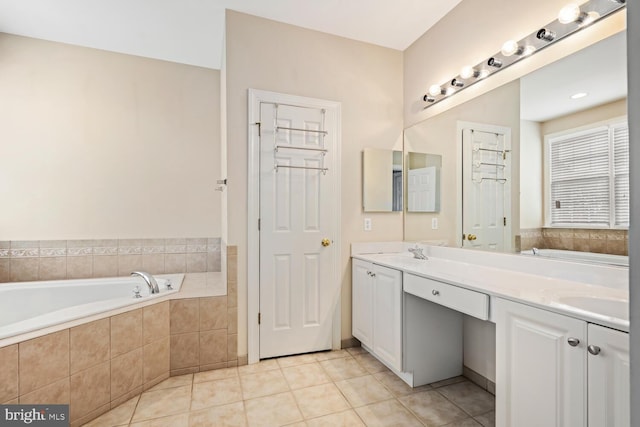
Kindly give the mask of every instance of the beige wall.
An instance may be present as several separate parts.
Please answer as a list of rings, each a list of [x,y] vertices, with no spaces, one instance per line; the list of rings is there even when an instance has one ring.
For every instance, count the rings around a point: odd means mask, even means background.
[[[349,252],[351,242],[391,240],[402,240],[402,213],[365,214],[373,219],[373,232],[363,232],[361,152],[366,147],[400,149],[402,130],[402,53],[400,52],[234,12],[227,11],[226,28],[227,129],[228,135],[227,159],[229,167],[228,220],[228,244],[238,245],[238,304],[239,326],[238,337],[239,355],[247,354],[247,89],[252,88],[342,102],[342,144],[341,249],[342,257],[340,268],[342,279],[342,339],[351,338],[351,276]]]
[[[461,155],[461,147],[457,147],[456,127],[458,121],[462,121],[507,127],[511,129],[512,200],[517,202],[519,195],[519,164],[520,90],[519,79],[422,122],[405,130],[405,152],[419,152],[442,155],[441,182],[441,208],[439,213],[405,213],[405,240],[413,241],[428,240],[446,240],[450,246],[460,246],[455,240],[456,232],[456,215],[461,201],[458,199],[457,188],[462,175],[458,168],[457,157]],[[519,204],[515,202],[511,214],[514,220],[513,227],[514,232],[518,230],[519,218]],[[431,230],[431,220],[434,216],[438,218],[439,226],[437,230]]]
[[[0,201],[0,240],[32,240],[49,239],[195,237],[220,235],[220,194],[214,191],[215,179],[219,177],[220,151],[219,71],[15,36],[0,33]]]
[[[584,126],[593,124],[604,121],[622,117],[627,115],[627,98],[605,104],[576,113],[561,117],[541,123],[541,131],[542,139],[547,135],[555,133],[578,128]]]

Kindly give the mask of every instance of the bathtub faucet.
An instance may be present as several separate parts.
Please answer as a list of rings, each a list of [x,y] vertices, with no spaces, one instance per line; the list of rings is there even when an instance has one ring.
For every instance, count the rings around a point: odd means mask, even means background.
[[[533,255],[539,255],[539,249],[535,247],[533,247],[532,250]]]
[[[148,286],[151,294],[155,294],[160,293],[159,288],[157,282],[154,277],[150,274],[146,272],[140,271],[135,271],[131,273],[131,276],[138,276],[142,277]]]

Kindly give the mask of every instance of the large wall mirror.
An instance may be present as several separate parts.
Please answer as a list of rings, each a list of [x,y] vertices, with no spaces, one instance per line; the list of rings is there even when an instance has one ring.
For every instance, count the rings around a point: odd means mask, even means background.
[[[628,135],[626,141],[626,31],[621,31],[529,74],[425,120],[405,130],[404,152],[431,152],[442,156],[441,181],[442,189],[438,229],[432,229],[432,216],[407,213],[405,219],[405,241],[441,240],[452,246],[476,247],[473,243],[484,237],[462,227],[468,207],[480,212],[480,218],[496,212],[494,193],[506,192],[499,217],[486,222],[485,226],[504,227],[508,231],[503,248],[489,248],[509,252],[541,248],[626,255],[628,219]],[[497,173],[485,177],[483,195],[474,199],[463,199],[463,168],[486,167],[490,162]],[[464,162],[463,138],[473,141],[466,149],[479,154]],[[481,131],[487,127],[501,130],[470,133],[464,129],[476,127]],[[509,145],[500,142],[500,131],[509,137]],[[503,165],[508,166],[510,174],[501,174]],[[590,196],[575,198],[576,193]],[[469,234],[478,240],[468,241]]]

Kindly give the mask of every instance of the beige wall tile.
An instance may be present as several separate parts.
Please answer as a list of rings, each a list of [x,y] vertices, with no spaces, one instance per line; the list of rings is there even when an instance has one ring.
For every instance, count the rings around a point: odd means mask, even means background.
[[[64,378],[26,394],[21,395],[19,399],[20,404],[41,404],[45,402],[48,404],[70,404],[70,388],[69,377]]]
[[[186,264],[187,272],[193,273],[200,272],[207,272],[207,258],[206,253],[188,253],[186,256]]]
[[[93,277],[114,277],[118,275],[118,255],[103,255],[99,256],[93,256]]]
[[[170,325],[171,334],[194,332],[199,330],[199,302],[198,298],[189,298],[191,299],[172,300],[170,307]]]
[[[209,297],[199,298],[200,322],[200,331],[227,328],[228,321],[227,318],[227,300],[226,296],[222,296],[218,297]]]
[[[39,258],[39,280],[57,280],[66,278],[67,270],[67,256],[60,256],[58,257],[53,257]]]
[[[4,402],[1,403],[4,405],[8,405],[19,404],[19,399],[17,398]]]
[[[76,420],[105,405],[110,403],[110,389],[111,385],[110,372],[110,361],[105,362],[82,371],[75,374],[70,377],[70,417],[72,421]]]
[[[173,368],[170,372],[171,377],[175,376],[179,376],[183,375],[196,373],[199,372],[199,367],[195,366],[197,367],[182,368],[173,370]]]
[[[128,393],[142,387],[143,379],[143,353],[142,348],[138,348],[128,353],[111,359],[111,400],[113,401],[123,396],[129,396]]]
[[[208,252],[207,255],[207,271],[212,272],[220,272],[221,270],[221,254],[218,250],[217,252]]]
[[[143,383],[145,384],[165,374],[168,374],[170,369],[170,339],[168,335],[165,338],[157,340],[144,346],[143,351]]]
[[[167,253],[165,256],[165,273],[186,273],[186,254],[182,253]]]
[[[219,363],[227,361],[227,333],[225,329],[201,332],[200,333],[200,365]]]
[[[19,346],[19,361],[20,395],[26,394],[64,378],[69,377],[69,330],[67,329],[62,331],[50,334],[20,343]]]
[[[165,274],[165,253],[154,253],[152,254],[142,254],[142,270],[153,274]]]
[[[148,306],[143,308],[143,343],[148,344],[161,338],[169,336],[170,330],[170,304],[169,300],[164,302]]]
[[[627,243],[624,239],[620,240],[616,239],[617,240],[611,240],[607,239],[606,244],[607,253],[617,255],[628,255]]]
[[[237,308],[233,307],[235,308],[228,308],[227,311],[227,330],[229,334],[237,334],[237,329],[238,319]]]
[[[129,254],[125,255],[118,255],[118,276],[127,276],[133,271],[141,270],[143,265],[142,258],[141,254]]]
[[[227,281],[227,306],[230,307],[237,307],[237,282],[233,281]]]
[[[129,352],[134,349],[142,346],[142,309],[135,310],[111,317],[111,358]]]
[[[170,350],[171,354],[170,359],[170,364],[171,370],[175,370],[184,368],[197,367],[199,364],[199,332],[192,332],[183,334],[171,335],[170,340]]]
[[[235,334],[230,334],[232,335],[227,335],[227,360],[233,360],[238,359],[237,350],[237,335]]]
[[[6,258],[7,259],[0,259],[0,283],[10,282],[10,259]]]
[[[33,281],[38,280],[39,258],[12,258],[10,261],[10,282],[29,281]]]
[[[93,257],[89,255],[83,256],[77,256],[67,257],[67,278],[72,279],[85,278],[89,278],[93,276]]]
[[[152,389],[159,384],[164,382],[168,379],[170,378],[170,371],[168,370],[161,375],[150,381],[145,383],[143,386],[143,390],[146,391]]]
[[[0,402],[4,402],[11,399],[17,398],[19,394],[18,383],[18,344],[0,348]]]
[[[227,263],[227,270],[228,280],[231,281],[237,282],[237,255],[229,253],[228,252]]]
[[[589,247],[591,252],[598,253],[606,253],[607,249],[607,243],[606,239],[601,239],[599,238],[595,239],[591,238],[589,242]]]
[[[110,359],[110,322],[109,318],[103,319],[81,325],[70,329],[70,373],[73,374]]]
[[[84,425],[104,414],[110,410],[110,403],[108,403],[92,411],[86,415],[75,420],[70,423],[70,427],[79,427]],[[99,423],[95,423],[95,425],[100,425]]]
[[[210,364],[204,364],[199,366],[199,372],[209,372],[217,370],[220,370],[228,368],[228,364],[225,360],[225,362],[222,362]]]

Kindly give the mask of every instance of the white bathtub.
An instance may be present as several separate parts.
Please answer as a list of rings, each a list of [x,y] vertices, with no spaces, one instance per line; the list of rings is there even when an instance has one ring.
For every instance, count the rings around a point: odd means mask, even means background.
[[[521,254],[530,255],[563,260],[593,263],[614,265],[621,266],[628,266],[628,256],[584,252],[552,249],[538,249],[535,255],[533,250],[522,251]]]
[[[160,294],[151,294],[145,281],[140,276],[92,279],[65,280],[12,283],[0,285],[0,339],[6,338],[120,308],[153,300],[179,291],[184,275],[176,274],[173,275],[161,275],[156,277],[160,291]],[[141,298],[135,298],[133,290],[139,286]],[[168,281],[171,281],[173,289],[169,291],[166,287]]]

